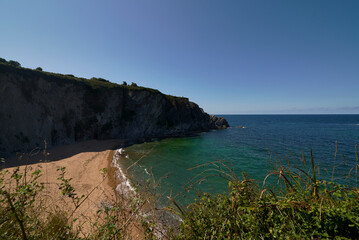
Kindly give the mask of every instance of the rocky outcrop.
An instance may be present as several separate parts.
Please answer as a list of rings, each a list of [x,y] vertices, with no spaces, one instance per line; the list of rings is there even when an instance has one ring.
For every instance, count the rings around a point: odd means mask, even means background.
[[[222,117],[218,117],[214,115],[211,115],[210,118],[211,119],[210,122],[210,128],[213,129],[224,129],[229,127],[229,125],[226,119]]]
[[[42,148],[45,139],[49,146],[63,144],[67,144],[82,140],[118,138],[127,139],[134,139],[159,138],[171,136],[184,136],[191,133],[205,131],[212,129],[220,129],[228,127],[227,121],[223,118],[208,115],[196,104],[187,99],[166,95],[156,90],[134,86],[125,86],[111,83],[102,79],[89,79],[77,78],[70,75],[55,74],[12,66],[0,63],[0,158],[18,151],[28,151],[38,146]]]

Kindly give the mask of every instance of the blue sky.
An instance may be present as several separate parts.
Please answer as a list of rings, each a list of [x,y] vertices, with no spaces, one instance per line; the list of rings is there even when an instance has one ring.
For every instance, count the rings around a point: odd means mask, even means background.
[[[194,0],[108,1],[79,1],[4,1],[0,1],[0,57],[18,61],[25,67],[34,68],[41,66],[46,71],[73,74],[80,77],[102,77],[113,82],[135,82],[139,85],[158,89],[163,93],[187,97],[211,113],[359,113],[359,1],[305,0],[297,1],[279,0],[240,0],[230,1]]]

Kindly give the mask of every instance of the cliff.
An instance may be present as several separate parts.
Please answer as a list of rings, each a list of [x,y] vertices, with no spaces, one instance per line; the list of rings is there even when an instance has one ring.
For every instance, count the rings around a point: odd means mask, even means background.
[[[92,79],[77,78],[71,75],[57,74],[22,68],[18,66],[12,66],[6,63],[0,63],[0,158],[19,151],[28,151],[36,147],[43,147],[45,139],[49,146],[73,143],[80,140],[119,138],[124,139],[137,139],[158,138],[173,136],[184,136],[191,133],[229,127],[225,119],[208,115],[196,104],[186,99],[163,94],[157,90],[140,87],[135,85],[127,86],[111,83],[103,79],[92,78]]]

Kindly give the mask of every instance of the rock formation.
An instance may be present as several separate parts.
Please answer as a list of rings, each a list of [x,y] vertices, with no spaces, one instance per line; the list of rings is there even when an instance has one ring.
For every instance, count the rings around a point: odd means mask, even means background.
[[[45,139],[49,146],[72,143],[80,140],[119,138],[124,139],[135,139],[158,138],[173,136],[184,136],[191,133],[225,128],[229,125],[225,119],[214,116],[210,116],[197,105],[186,98],[181,98],[163,94],[157,90],[135,86],[118,85],[98,78],[89,79],[77,78],[71,75],[63,75],[11,66],[5,63],[0,63],[0,158],[19,151],[28,151],[38,146],[42,148]]]

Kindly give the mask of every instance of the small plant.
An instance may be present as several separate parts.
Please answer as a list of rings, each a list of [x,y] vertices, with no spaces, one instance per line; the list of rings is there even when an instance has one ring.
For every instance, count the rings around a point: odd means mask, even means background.
[[[71,232],[71,227],[68,223],[65,213],[60,211],[50,212],[45,208],[41,206],[44,188],[44,184],[39,180],[42,174],[40,169],[31,171],[31,167],[26,166],[15,168],[11,171],[7,169],[0,171],[0,239],[75,239]]]
[[[6,211],[10,214],[3,215],[3,224],[1,225],[0,236],[10,230],[14,235],[22,238],[23,239],[27,239],[27,233],[26,228],[29,222],[34,222],[32,212],[28,210],[34,208],[34,202],[39,192],[43,191],[43,185],[38,183],[38,179],[41,175],[41,171],[36,171],[31,174],[29,180],[26,176],[26,174],[20,172],[18,167],[11,173],[7,170],[2,171],[0,177],[0,197],[1,195],[0,203],[2,211]],[[5,176],[9,176],[12,182],[7,181]]]
[[[70,198],[71,198],[76,210],[81,204],[81,200],[86,196],[84,195],[80,196],[82,197],[77,196],[77,194],[74,188],[70,183],[72,179],[72,178],[67,179],[66,177],[65,179],[66,168],[65,167],[59,168],[56,170],[60,172],[58,180],[62,181],[61,182],[59,189],[61,190],[61,194]]]

